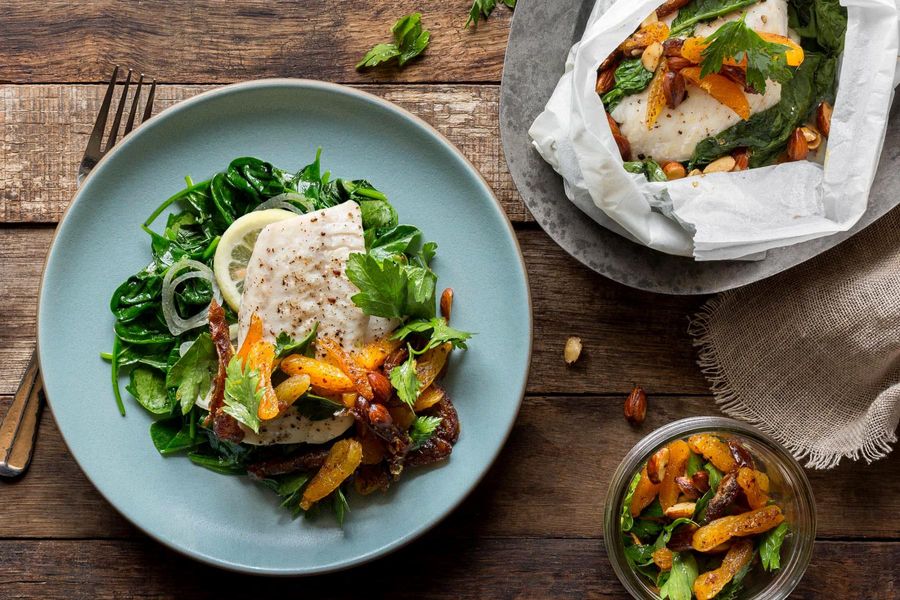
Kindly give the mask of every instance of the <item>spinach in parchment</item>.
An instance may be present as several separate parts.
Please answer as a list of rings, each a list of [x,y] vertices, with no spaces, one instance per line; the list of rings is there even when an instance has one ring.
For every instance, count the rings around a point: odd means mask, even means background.
[[[694,28],[698,23],[712,20],[759,2],[759,0],[694,0],[679,10],[676,17],[671,24],[670,37],[684,37],[692,34]]]
[[[847,21],[846,10],[835,0],[791,0],[789,4],[790,24],[800,35],[805,54],[804,62],[795,68],[793,78],[782,86],[780,100],[778,104],[743,121],[716,135],[703,140],[696,147],[689,165],[690,170],[705,165],[739,148],[750,149],[750,168],[771,164],[784,149],[793,130],[808,119],[821,101],[833,102],[838,58],[842,50]]]
[[[628,95],[639,93],[648,87],[655,74],[644,67],[640,58],[623,60],[615,70],[615,86],[602,96],[602,101],[607,112],[612,112],[621,100]]]

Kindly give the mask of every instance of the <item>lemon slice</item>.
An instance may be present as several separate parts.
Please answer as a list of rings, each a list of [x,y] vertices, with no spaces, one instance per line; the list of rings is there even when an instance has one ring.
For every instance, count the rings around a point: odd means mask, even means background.
[[[223,298],[233,310],[239,311],[247,267],[250,260],[254,246],[261,230],[269,224],[298,216],[294,212],[280,209],[268,209],[249,213],[235,220],[227,229],[222,236],[215,252],[213,270]]]

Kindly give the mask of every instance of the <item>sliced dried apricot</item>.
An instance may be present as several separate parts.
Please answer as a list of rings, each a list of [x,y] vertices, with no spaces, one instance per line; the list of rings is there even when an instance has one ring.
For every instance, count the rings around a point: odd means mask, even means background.
[[[734,537],[743,537],[760,534],[775,527],[785,519],[778,505],[771,505],[760,509],[754,510],[738,515],[722,517],[700,528],[693,534],[692,545],[695,550],[702,552],[709,552]]]
[[[731,546],[724,558],[720,567],[702,574],[693,582],[693,589],[697,600],[710,600],[719,594],[722,590],[744,566],[748,564],[754,555],[754,543],[750,540],[741,540]]]
[[[297,354],[293,354],[283,359],[280,365],[281,370],[289,375],[298,375],[305,374],[309,376],[312,388],[318,393],[326,395],[350,393],[356,391],[354,384],[340,368],[322,361]]]
[[[300,375],[294,375],[289,377],[278,385],[275,389],[276,395],[280,409],[283,410],[292,405],[298,399],[309,390],[311,382],[309,375],[302,374]]]
[[[436,384],[433,384],[421,392],[415,403],[414,409],[416,412],[420,412],[433,406],[442,400],[446,395],[443,389]]]
[[[685,79],[709,94],[721,103],[731,109],[743,119],[750,119],[750,106],[742,87],[728,78],[718,74],[709,74],[704,77],[700,76],[701,67],[688,67],[679,71]]]
[[[766,474],[756,470],[746,467],[741,467],[738,472],[737,477],[737,481],[744,493],[751,509],[756,509],[764,507],[768,502],[769,480]]]
[[[331,447],[324,464],[310,482],[305,489],[299,506],[304,510],[308,510],[316,502],[326,497],[341,485],[361,464],[363,452],[360,442],[353,438],[349,438],[338,441]]]
[[[443,370],[453,346],[449,342],[426,351],[419,359],[416,365],[416,375],[420,385],[420,389],[426,389],[434,382]]]
[[[368,378],[368,371],[357,363],[351,355],[345,351],[336,340],[329,338],[319,338],[316,343],[317,349],[324,351],[329,360],[342,371],[353,383],[358,393],[365,398],[370,401],[374,399],[374,392],[371,384]]]
[[[673,553],[670,549],[663,547],[656,550],[652,553],[653,562],[660,570],[665,571],[671,570],[673,561]]]
[[[788,47],[785,53],[788,66],[798,66],[804,61],[804,51],[799,45],[789,38],[775,34],[764,32],[757,32],[759,36],[768,42],[779,44]],[[694,37],[685,39],[681,49],[681,56],[686,59],[696,64],[701,63],[703,58],[702,54],[708,45],[705,37]],[[739,61],[732,58],[728,58],[723,61],[723,64],[728,65],[746,67],[746,57]]]
[[[630,508],[630,512],[633,517],[637,517],[645,508],[651,504],[658,494],[661,484],[654,484],[650,481],[646,466],[642,469],[640,479],[633,493]]]
[[[661,483],[659,494],[660,503],[664,512],[675,505],[681,492],[675,479],[685,474],[687,462],[690,456],[691,452],[689,444],[682,440],[675,440],[668,445],[669,453],[669,458],[664,477]]]
[[[694,452],[701,455],[714,465],[717,469],[725,473],[729,472],[735,467],[735,463],[727,444],[713,434],[708,433],[694,434],[688,438],[688,444]]]
[[[633,56],[649,46],[655,42],[661,43],[667,39],[669,35],[669,28],[667,24],[661,21],[657,21],[646,25],[633,34],[620,45],[619,49],[628,56]]]
[[[660,62],[655,74],[649,85],[648,91],[646,125],[648,131],[652,130],[655,124],[666,105],[666,96],[664,86],[665,75],[668,71],[668,62],[664,57]]]
[[[367,344],[353,354],[355,361],[366,370],[373,371],[380,368],[384,363],[388,356],[397,349],[401,345],[402,341],[393,339],[379,339]]]

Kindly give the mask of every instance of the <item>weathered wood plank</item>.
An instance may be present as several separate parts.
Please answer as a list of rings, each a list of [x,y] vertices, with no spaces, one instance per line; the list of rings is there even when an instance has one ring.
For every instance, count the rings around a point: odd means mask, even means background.
[[[694,361],[694,352],[686,332],[688,315],[702,302],[697,298],[654,295],[624,287],[592,272],[572,259],[539,230],[524,230],[517,233],[528,267],[534,307],[535,339],[529,390],[534,393],[626,393],[636,381],[652,393],[706,393],[707,387]],[[0,309],[6,320],[0,332],[0,393],[12,393],[34,345],[36,297],[43,260],[52,236],[50,227],[0,227]],[[568,335],[582,336],[585,346],[582,360],[573,368],[566,367],[562,358],[562,349]]]
[[[0,85],[0,222],[56,222],[75,192],[75,176],[105,89],[102,85]],[[498,118],[499,87],[478,85],[390,86],[365,86],[365,90],[394,102],[427,121],[453,142],[481,172],[514,222],[531,221],[507,170],[500,142]],[[167,86],[158,87],[155,105],[156,112],[215,86]]]
[[[217,83],[264,77],[306,77],[337,81],[448,81],[452,82],[499,81],[512,14],[504,8],[496,10],[490,22],[474,30],[463,29],[472,0],[458,0],[412,4],[398,0],[348,0],[326,3],[309,0],[249,0],[233,3],[210,0],[188,1],[153,0],[141,2],[71,2],[52,0],[41,2],[6,2],[0,17],[0,81],[27,83],[63,81],[98,82],[106,80],[113,63],[150,73],[164,82]],[[354,66],[375,43],[391,41],[390,28],[397,19],[416,9],[421,10],[424,27],[432,33],[430,46],[422,58],[401,71],[391,68],[358,73]]]
[[[718,413],[710,398],[652,397],[647,421],[640,429],[631,428],[620,414],[621,399],[614,397],[527,397],[515,428],[498,461],[474,494],[445,523],[445,529],[459,536],[600,537],[602,533],[603,506],[611,475],[624,455],[642,437],[659,426],[684,417]],[[82,538],[133,537],[137,532],[100,497],[71,458],[48,411],[45,411],[33,465],[24,479],[0,484],[6,518],[0,520],[0,538]],[[808,472],[817,501],[820,538],[851,537],[900,538],[900,520],[888,516],[900,514],[900,461],[887,459],[868,466],[848,463],[833,471]],[[0,414],[4,413],[10,399],[0,399]],[[877,482],[878,493],[872,493],[873,482]]]
[[[7,598],[81,599],[173,597],[213,598],[241,596],[266,597],[273,595],[296,596],[298,588],[308,597],[353,598],[367,596],[391,598],[480,599],[548,598],[625,599],[630,597],[616,579],[601,543],[598,539],[540,539],[506,538],[470,539],[441,536],[435,531],[396,554],[346,573],[297,580],[253,577],[219,571],[180,556],[151,541],[0,541],[0,595]],[[818,542],[807,574],[791,597],[801,599],[840,598],[844,600],[894,600],[899,592],[896,563],[900,556],[900,543]]]

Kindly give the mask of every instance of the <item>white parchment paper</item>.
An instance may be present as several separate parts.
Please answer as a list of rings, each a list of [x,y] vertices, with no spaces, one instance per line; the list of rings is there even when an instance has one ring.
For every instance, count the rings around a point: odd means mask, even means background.
[[[899,0],[840,0],[848,10],[848,25],[824,166],[807,160],[732,173],[720,173],[660,183],[647,182],[644,176],[626,172],[606,120],[604,107],[595,91],[597,66],[662,2],[658,0],[598,0],[582,38],[570,51],[563,74],[543,113],[534,121],[529,133],[538,152],[563,178],[567,197],[598,223],[634,241],[663,252],[704,260],[761,259],[768,249],[785,246],[847,230],[864,214],[884,139],[898,68]]]

